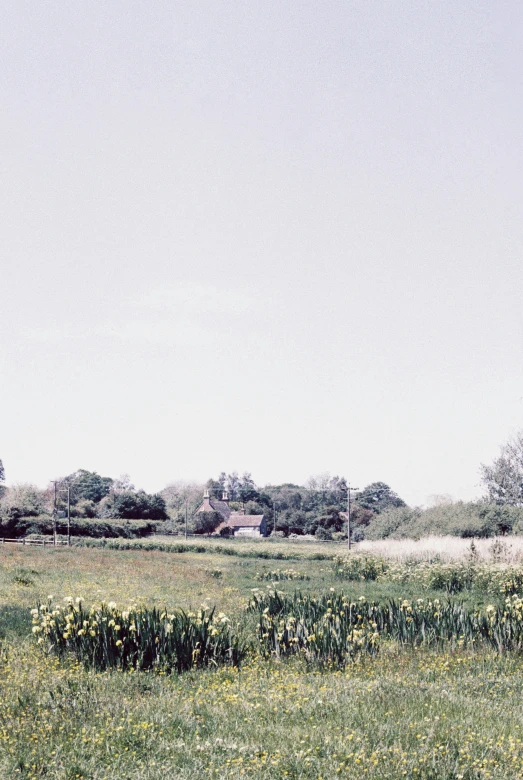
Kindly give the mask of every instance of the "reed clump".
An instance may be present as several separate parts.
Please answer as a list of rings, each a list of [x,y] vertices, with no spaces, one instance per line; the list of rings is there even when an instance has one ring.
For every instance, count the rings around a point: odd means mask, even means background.
[[[405,646],[445,646],[464,647],[487,646],[501,652],[521,652],[523,648],[523,600],[515,595],[507,597],[502,605],[490,605],[483,609],[471,609],[452,601],[392,599],[385,603],[368,602],[364,596],[355,601],[342,592],[334,592],[318,597],[298,592],[288,596],[272,589],[266,592],[254,590],[248,609],[258,615],[258,640],[263,653],[280,657],[299,654],[308,661],[341,667],[356,657],[375,654],[384,640],[392,640]]]
[[[67,597],[62,604],[56,604],[52,599],[32,610],[34,634],[40,644],[46,643],[49,651],[62,657],[70,654],[87,667],[102,671],[108,669],[174,671],[179,673],[195,668],[224,665],[239,666],[247,652],[247,645],[236,631],[232,629],[226,615],[204,607],[195,613],[179,609],[169,612],[154,607],[150,608],[131,605],[123,611],[113,602],[85,607],[82,600]]]

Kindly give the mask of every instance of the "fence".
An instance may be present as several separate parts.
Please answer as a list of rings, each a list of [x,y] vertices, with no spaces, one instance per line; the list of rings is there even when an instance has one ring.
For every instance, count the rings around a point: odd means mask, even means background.
[[[30,539],[20,538],[14,539],[0,538],[0,544],[4,544],[8,543],[12,544],[31,545],[36,545],[52,547],[62,545],[66,545],[69,543],[64,540],[56,540],[56,542],[52,539],[47,540],[45,539]]]

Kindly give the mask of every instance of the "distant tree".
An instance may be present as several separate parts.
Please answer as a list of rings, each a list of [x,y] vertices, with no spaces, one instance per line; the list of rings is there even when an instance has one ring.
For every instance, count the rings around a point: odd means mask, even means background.
[[[222,520],[221,516],[216,511],[206,511],[204,512],[199,512],[194,516],[193,525],[194,533],[199,534],[210,534],[214,532]]]
[[[166,506],[164,498],[159,494],[148,494],[143,491],[137,492],[124,492],[108,496],[103,503],[103,516],[118,519],[132,519],[155,520],[159,521],[168,519],[168,515],[166,511]]]
[[[7,489],[2,499],[0,507],[0,513],[5,516],[13,518],[22,517],[34,517],[45,513],[48,509],[48,500],[46,492],[31,484],[18,484]]]
[[[330,532],[335,531],[340,532],[345,522],[346,525],[346,518],[341,514],[339,509],[335,506],[328,506],[326,509],[324,514],[319,518],[318,523],[322,528]]]
[[[173,529],[177,526],[181,531],[185,523],[185,509],[187,503],[187,509],[188,517],[192,517],[197,508],[201,503],[204,490],[203,484],[190,482],[178,481],[169,485],[160,492],[166,504],[166,510]]]
[[[506,504],[516,506],[523,506],[523,431],[519,431],[515,436],[502,446],[499,457],[495,459],[491,465],[481,464],[481,477],[487,491],[487,498],[489,502],[497,504]]]
[[[387,509],[406,506],[405,502],[387,485],[382,482],[376,482],[368,485],[355,497],[355,503],[364,509],[368,509],[377,514]]]
[[[227,488],[230,500],[240,500],[240,487],[241,483],[237,472],[233,472],[227,475]]]
[[[113,493],[130,492],[134,492],[135,488],[134,484],[132,483],[129,474],[122,474],[117,479],[113,480],[110,489]]]
[[[4,495],[5,489],[5,485],[3,484],[5,481],[5,470],[1,458],[0,461],[0,498]]]
[[[112,478],[106,477],[102,477],[97,473],[81,469],[62,480],[71,484],[71,502],[74,504],[83,499],[97,503],[110,493],[113,482]]]
[[[206,482],[205,487],[208,491],[210,497],[219,500],[222,498],[223,492],[223,488],[220,482],[211,478]]]
[[[77,502],[74,508],[74,513],[81,517],[94,518],[98,516],[99,501],[98,504],[93,501],[86,499],[82,499]]]
[[[345,477],[341,477],[335,476],[330,479],[329,484],[329,493],[336,497],[337,500],[336,503],[346,503],[347,497],[347,482]]]
[[[250,501],[254,501],[259,497],[259,493],[250,473],[245,472],[241,479],[238,491],[240,502],[245,503]]]
[[[376,513],[357,504],[351,505],[351,527],[359,527],[364,528],[368,526],[375,516]]]

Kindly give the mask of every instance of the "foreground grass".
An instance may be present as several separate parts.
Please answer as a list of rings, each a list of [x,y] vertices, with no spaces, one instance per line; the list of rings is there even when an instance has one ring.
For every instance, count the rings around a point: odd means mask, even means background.
[[[382,657],[344,672],[308,673],[298,666],[258,662],[238,672],[230,670],[204,671],[169,677],[147,673],[91,673],[72,663],[61,663],[21,643],[3,652],[0,674],[0,776],[25,778],[146,779],[203,777],[304,778],[336,777],[511,778],[523,776],[522,708],[523,661],[491,655],[408,653],[391,648]]]
[[[377,657],[350,666],[344,671],[310,672],[294,658],[281,663],[253,659],[242,669],[201,670],[180,675],[88,671],[72,661],[49,656],[29,638],[31,627],[29,609],[52,593],[57,598],[81,595],[88,601],[114,600],[124,607],[131,598],[149,605],[195,608],[206,598],[233,617],[241,615],[252,587],[266,587],[258,576],[275,568],[274,561],[237,558],[213,552],[183,554],[82,548],[47,550],[20,548],[0,551],[0,776],[57,780],[159,780],[165,778],[386,778],[417,777],[435,780],[523,777],[523,658],[489,653],[410,651],[387,642]],[[318,594],[339,585],[330,562],[298,559],[291,566],[309,579],[278,582],[278,589],[290,593],[296,588]],[[373,598],[429,596],[402,584],[357,582],[342,585],[351,596]],[[466,596],[479,602],[477,593]]]

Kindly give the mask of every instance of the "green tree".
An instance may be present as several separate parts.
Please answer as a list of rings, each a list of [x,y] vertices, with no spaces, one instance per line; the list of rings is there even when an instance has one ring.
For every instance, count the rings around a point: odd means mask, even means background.
[[[4,495],[5,491],[5,485],[3,484],[5,481],[5,471],[2,460],[0,458],[0,498]]]
[[[227,488],[229,495],[230,500],[240,500],[240,487],[241,483],[237,472],[233,472],[227,475]]]
[[[338,532],[342,530],[344,523],[346,526],[346,518],[341,513],[337,506],[328,506],[323,515],[319,517],[318,521],[319,527],[320,527],[331,532],[335,531]],[[317,531],[315,535],[318,535]]]
[[[259,493],[250,473],[245,472],[241,479],[238,491],[239,495],[239,500],[244,503],[251,501],[256,501],[259,495]]]
[[[214,498],[218,500],[221,500],[223,493],[223,489],[222,485],[219,480],[215,480],[211,478],[206,482],[205,487],[208,490],[210,498]]]
[[[355,503],[364,509],[368,509],[377,514],[387,509],[406,506],[405,502],[387,485],[382,482],[376,482],[368,485],[355,497]]]
[[[115,494],[108,499],[109,516],[114,518],[123,519],[162,520],[168,519],[165,501],[160,494],[148,494],[143,491],[135,492],[124,492]]]
[[[199,534],[210,534],[214,532],[222,520],[221,516],[216,511],[206,511],[204,512],[199,512],[194,516],[193,525],[194,533]]]
[[[63,480],[71,484],[71,502],[74,504],[83,499],[97,503],[101,501],[104,497],[108,495],[113,484],[112,478],[106,477],[102,477],[95,472],[91,472],[81,469]]]
[[[488,501],[497,504],[506,504],[516,506],[523,506],[523,431],[519,431],[516,435],[505,444],[501,448],[499,457],[495,459],[491,465],[482,464],[480,468],[482,480],[486,488]]]

